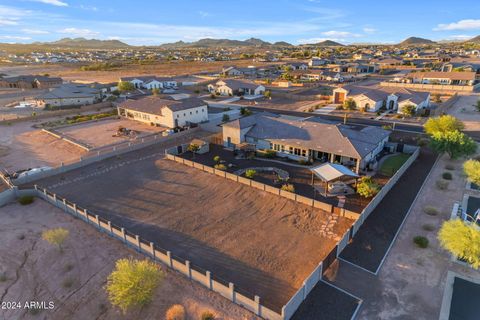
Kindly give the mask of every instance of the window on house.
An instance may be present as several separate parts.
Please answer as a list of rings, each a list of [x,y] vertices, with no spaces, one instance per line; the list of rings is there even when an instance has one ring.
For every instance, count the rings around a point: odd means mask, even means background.
[[[306,150],[302,149],[301,153],[303,157],[306,157]]]
[[[196,114],[198,114],[198,110],[196,110]]]
[[[186,113],[183,114],[185,118],[186,114]]]
[[[179,114],[177,114],[177,118],[179,118]]]
[[[289,147],[289,153],[292,154],[293,154],[293,147]]]
[[[301,149],[297,148],[294,149],[294,154],[296,155],[300,155],[301,151]]]
[[[285,152],[285,147],[286,146],[282,145],[280,146],[281,152]]]
[[[192,112],[190,110],[190,115],[192,115]]]

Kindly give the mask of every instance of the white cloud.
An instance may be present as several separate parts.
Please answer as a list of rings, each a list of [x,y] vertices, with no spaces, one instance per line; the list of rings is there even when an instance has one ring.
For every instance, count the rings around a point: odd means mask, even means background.
[[[366,33],[373,33],[377,31],[375,28],[368,27],[364,27],[366,28],[363,28],[363,31]]]
[[[205,18],[211,15],[209,14],[211,13],[209,13],[205,11],[198,11],[198,15],[199,14],[201,18]]]
[[[97,12],[98,10],[98,8],[94,6],[80,5],[79,8],[83,10],[92,11],[93,11]]]
[[[25,10],[19,9],[12,7],[0,5],[0,26],[9,26],[18,25],[22,17],[23,18],[33,13],[29,10]]]
[[[362,35],[351,33],[352,32],[341,31],[337,31],[334,30],[330,31],[322,32],[321,34],[329,37],[344,38],[357,38],[361,36]]]
[[[446,40],[468,40],[474,38],[474,36],[470,35],[451,35],[446,38]]]
[[[73,35],[71,36],[84,37],[93,37],[99,35],[99,32],[93,31],[89,29],[82,29],[71,27],[73,28],[66,28],[62,30],[59,31],[59,33]]]
[[[0,26],[7,26],[18,25],[18,21],[11,19],[0,18]]]
[[[58,0],[31,0],[29,1],[44,3],[44,4],[48,4],[56,6],[68,6],[68,3]]]
[[[31,29],[25,28],[20,30],[22,31],[22,32],[27,34],[38,35],[45,34],[49,34],[49,32],[44,30],[35,29]]]
[[[466,20],[461,20],[457,22],[446,24],[439,24],[436,28],[432,29],[435,31],[456,30],[467,30],[480,29],[480,19],[464,19]]]
[[[31,40],[31,37],[17,36],[3,35],[5,36],[0,36],[0,39],[11,40]]]

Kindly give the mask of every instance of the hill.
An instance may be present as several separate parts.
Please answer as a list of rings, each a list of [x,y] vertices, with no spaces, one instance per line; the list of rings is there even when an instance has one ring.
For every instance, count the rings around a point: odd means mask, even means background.
[[[127,48],[131,46],[127,44],[118,40],[100,40],[96,39],[76,38],[64,38],[57,41],[49,42],[36,42],[32,44],[35,45],[51,46],[62,47],[81,48],[96,49],[116,49]]]
[[[471,43],[473,43],[480,44],[480,35],[478,36],[477,36],[473,38],[466,41],[466,42]]]
[[[400,46],[419,45],[425,45],[433,44],[437,43],[431,40],[417,37],[410,37],[406,39],[399,44]]]
[[[243,40],[216,39],[207,38],[192,42],[186,42],[180,41],[173,43],[168,43],[159,46],[165,48],[171,48],[194,47],[242,47],[265,46],[270,46],[270,43],[256,38],[252,38],[242,41]]]
[[[272,44],[273,46],[284,47],[293,46],[293,45],[287,42],[283,41],[278,41],[280,42],[276,42]]]

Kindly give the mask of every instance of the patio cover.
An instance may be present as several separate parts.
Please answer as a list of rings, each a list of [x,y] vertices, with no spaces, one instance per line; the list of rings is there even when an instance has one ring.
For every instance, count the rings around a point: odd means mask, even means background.
[[[310,169],[312,173],[322,180],[326,182],[337,180],[343,177],[354,178],[360,177],[355,173],[343,165],[331,163],[325,163]]]

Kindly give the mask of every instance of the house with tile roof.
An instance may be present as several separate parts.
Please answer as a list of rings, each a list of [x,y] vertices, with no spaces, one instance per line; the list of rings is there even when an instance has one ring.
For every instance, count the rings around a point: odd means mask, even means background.
[[[101,100],[102,95],[100,90],[86,85],[69,83],[49,90],[49,91],[34,98],[36,105],[41,108],[48,107],[82,106],[95,103]]]
[[[278,156],[298,160],[306,160],[324,162],[339,163],[351,168],[357,173],[375,163],[378,155],[383,149],[389,138],[390,132],[377,127],[367,127],[360,129],[341,124],[323,121],[300,120],[292,120],[269,113],[260,113],[231,121],[222,125],[224,146],[235,150],[238,146],[246,143],[254,146],[256,150],[274,150]]]
[[[219,94],[223,96],[232,96],[234,95],[239,96],[262,95],[265,91],[265,87],[254,82],[253,81],[236,79],[226,79],[218,81],[214,84],[207,85],[209,92]]]
[[[342,104],[345,100],[350,99],[354,100],[358,109],[367,112],[376,112],[381,109],[397,111],[398,113],[402,112],[402,108],[407,105],[413,105],[417,110],[428,108],[430,104],[430,93],[426,92],[420,92],[405,88],[374,86],[347,85],[333,90],[333,102],[337,104]]]
[[[193,97],[180,100],[173,100],[165,99],[155,96],[148,96],[138,100],[128,99],[117,106],[118,115],[129,119],[146,123],[152,125],[170,128],[182,127],[203,122],[208,121],[208,114],[207,105],[203,100]]]

